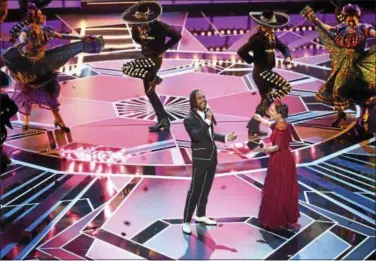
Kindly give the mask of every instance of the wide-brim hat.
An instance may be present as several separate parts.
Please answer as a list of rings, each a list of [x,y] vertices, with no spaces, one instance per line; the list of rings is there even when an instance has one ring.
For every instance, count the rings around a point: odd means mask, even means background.
[[[35,5],[36,8],[41,9],[45,8],[53,1],[51,0],[18,0],[20,9],[25,12],[28,10],[28,6],[31,4]]]
[[[29,3],[33,3],[40,9],[45,8],[53,1],[51,0],[28,0]]]
[[[7,74],[0,70],[0,88],[5,88],[11,85],[11,79]]]
[[[149,23],[154,21],[161,15],[163,10],[161,5],[159,2],[151,0],[147,0],[149,1],[141,1],[135,4],[130,7],[121,15],[122,19],[128,23],[129,24],[140,24]],[[147,10],[146,12],[141,12],[140,9]]]
[[[263,25],[268,27],[277,28],[282,27],[288,24],[290,20],[290,18],[287,14],[279,12],[275,12],[269,11],[269,13],[272,12],[272,14],[271,18],[264,17],[266,12],[250,12],[249,14],[254,21],[258,24]]]

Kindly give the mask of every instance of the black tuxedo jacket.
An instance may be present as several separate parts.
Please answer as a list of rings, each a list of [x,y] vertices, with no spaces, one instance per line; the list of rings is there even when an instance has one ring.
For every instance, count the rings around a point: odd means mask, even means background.
[[[259,30],[249,38],[248,42],[239,49],[237,53],[241,58],[249,64],[254,63],[255,69],[266,70],[270,70],[275,67],[276,62],[274,49],[277,48],[286,58],[291,56],[289,48],[279,40],[276,35],[274,39],[271,43],[265,35],[265,33]],[[253,56],[248,53],[253,50]]]
[[[217,162],[217,148],[214,141],[225,142],[225,136],[214,132],[213,124],[210,126],[205,122],[197,112],[191,111],[188,115],[184,120],[184,124],[185,128],[191,139],[192,157],[193,162],[198,161],[205,161],[209,162],[213,161]],[[210,135],[209,128],[211,128],[212,132],[212,138]]]
[[[178,43],[181,39],[182,35],[170,26],[158,20],[150,24],[151,30],[145,35],[141,34],[139,30],[137,25],[132,25],[132,37],[134,41],[141,45],[143,55],[147,57],[152,57],[160,55]],[[166,42],[167,37],[171,38]]]

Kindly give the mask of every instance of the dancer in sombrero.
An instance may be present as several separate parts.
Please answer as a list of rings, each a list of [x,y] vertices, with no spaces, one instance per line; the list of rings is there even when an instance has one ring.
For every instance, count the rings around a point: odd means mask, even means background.
[[[271,70],[275,67],[276,62],[275,55],[275,49],[278,49],[285,57],[284,64],[290,64],[292,60],[289,48],[280,41],[274,33],[274,29],[285,26],[289,21],[289,16],[283,13],[268,10],[263,12],[251,12],[250,14],[254,21],[259,24],[257,32],[249,38],[248,42],[238,50],[238,55],[249,64],[254,63],[253,76],[254,81],[256,84],[261,97],[261,101],[256,109],[256,114],[257,114],[263,117],[267,116],[267,110],[276,98],[281,98],[288,94],[291,90],[290,83],[277,73]],[[260,130],[260,121],[254,115],[247,125],[250,142],[256,137],[267,135]],[[253,52],[253,56],[248,53],[252,51]]]
[[[334,27],[325,24],[317,18],[313,10],[308,6],[300,12],[302,15],[316,24],[323,44],[330,54],[332,61],[332,71],[327,81],[320,89],[316,95],[316,99],[322,102],[333,106],[338,113],[337,118],[332,124],[332,126],[338,126],[340,122],[346,118],[345,110],[351,108],[355,105],[359,105],[362,109],[362,113],[359,122],[364,123],[368,121],[369,115],[369,109],[374,109],[376,102],[376,92],[375,77],[376,71],[375,67],[376,55],[376,45],[372,46],[370,49],[366,50],[367,40],[370,37],[375,37],[376,33],[375,29],[372,25],[360,23],[361,9],[356,5],[349,4],[343,7],[342,12],[344,22]]]
[[[150,131],[168,130],[170,127],[168,116],[158,96],[155,91],[155,87],[162,82],[161,78],[156,75],[162,64],[162,55],[169,49],[178,43],[182,37],[180,33],[176,31],[168,25],[156,19],[162,14],[162,7],[157,1],[141,1],[126,10],[122,15],[123,20],[132,25],[132,37],[134,41],[141,45],[143,57],[127,63],[123,67],[123,73],[129,76],[135,77],[143,80],[145,92],[157,116],[158,124],[149,127]],[[171,38],[166,42],[166,37]]]
[[[20,43],[6,50],[2,55],[3,62],[9,70],[12,77],[17,82],[13,99],[17,103],[20,113],[24,114],[23,128],[28,130],[31,110],[34,103],[42,108],[51,110],[55,118],[55,127],[59,127],[65,132],[71,131],[65,124],[59,112],[59,105],[58,97],[60,93],[60,86],[57,80],[58,72],[57,70],[68,62],[72,58],[76,55],[82,52],[97,53],[103,49],[104,43],[102,37],[82,36],[66,35],[55,32],[51,27],[43,25],[45,21],[45,17],[40,10],[33,4],[29,3],[28,8],[27,20],[29,25],[22,30],[20,36]],[[46,50],[46,46],[52,38],[70,39],[79,41]]]

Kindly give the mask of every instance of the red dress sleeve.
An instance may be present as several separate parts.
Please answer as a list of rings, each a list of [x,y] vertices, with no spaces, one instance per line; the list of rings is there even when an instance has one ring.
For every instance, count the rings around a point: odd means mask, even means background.
[[[274,134],[274,140],[273,144],[279,146],[279,150],[284,150],[289,149],[289,145],[292,140],[290,132],[287,124],[285,123],[281,124],[277,124],[275,125],[273,130]]]

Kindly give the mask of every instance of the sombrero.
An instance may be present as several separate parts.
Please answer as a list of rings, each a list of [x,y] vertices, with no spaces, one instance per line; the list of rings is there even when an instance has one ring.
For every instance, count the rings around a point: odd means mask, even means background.
[[[5,88],[9,86],[10,86],[11,82],[11,79],[7,74],[0,70],[0,88]]]
[[[285,26],[289,22],[290,18],[288,15],[280,12],[275,12],[268,10],[269,11],[259,12],[250,12],[249,14],[254,21],[258,24],[263,25],[268,27],[277,28]]]
[[[20,9],[24,11],[28,11],[27,10],[29,3],[34,4],[38,9],[42,9],[47,7],[52,1],[53,0],[18,0]]]
[[[122,19],[126,21],[129,24],[140,24],[149,23],[155,21],[162,13],[162,7],[160,3],[156,1],[151,0],[147,0],[145,1],[141,1],[135,4],[130,7],[121,15]]]

